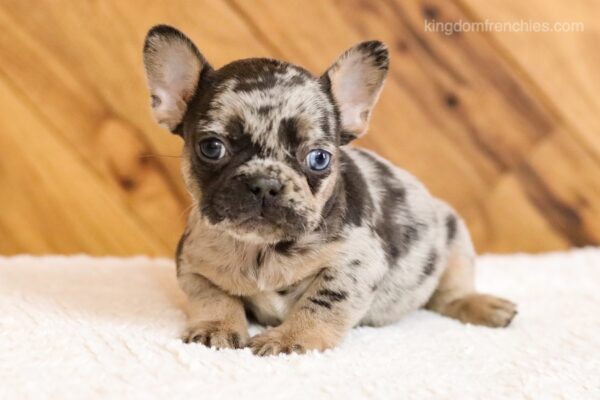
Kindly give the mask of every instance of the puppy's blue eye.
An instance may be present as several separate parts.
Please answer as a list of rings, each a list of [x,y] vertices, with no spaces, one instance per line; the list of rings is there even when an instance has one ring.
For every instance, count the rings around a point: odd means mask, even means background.
[[[198,146],[200,152],[202,156],[210,160],[218,160],[224,157],[226,153],[225,145],[219,140],[215,138],[210,138],[200,142]]]
[[[331,154],[324,150],[320,149],[316,149],[309,152],[306,158],[306,163],[309,168],[314,171],[322,171],[329,167],[331,159]]]

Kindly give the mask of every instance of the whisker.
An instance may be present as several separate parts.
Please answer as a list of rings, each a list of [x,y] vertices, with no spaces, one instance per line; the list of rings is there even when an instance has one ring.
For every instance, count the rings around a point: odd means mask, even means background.
[[[143,154],[145,155],[141,155],[140,158],[164,157],[165,158],[182,158],[182,156],[169,155],[155,154]]]
[[[187,215],[191,209],[195,207],[197,204],[196,202],[192,202],[191,204],[182,211],[179,217],[180,218],[181,218],[185,215],[186,217]]]

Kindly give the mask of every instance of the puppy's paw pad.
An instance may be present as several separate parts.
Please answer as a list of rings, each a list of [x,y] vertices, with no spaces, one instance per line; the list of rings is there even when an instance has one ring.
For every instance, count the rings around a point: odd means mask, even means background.
[[[235,330],[218,321],[212,321],[208,322],[204,322],[190,326],[181,339],[186,343],[200,343],[208,347],[213,347],[219,349],[223,349],[227,348],[234,349],[238,349],[244,347],[247,337],[246,333]]]
[[[465,322],[492,327],[505,327],[509,325],[517,313],[517,308],[515,304],[507,300],[493,296],[480,294],[476,294],[460,300],[463,301],[461,313],[461,319]]]
[[[282,334],[275,329],[271,329],[250,339],[249,346],[254,354],[260,356],[268,356],[280,354],[289,354],[294,353],[303,354],[307,352],[306,344],[302,343],[298,340],[295,340],[290,336]]]

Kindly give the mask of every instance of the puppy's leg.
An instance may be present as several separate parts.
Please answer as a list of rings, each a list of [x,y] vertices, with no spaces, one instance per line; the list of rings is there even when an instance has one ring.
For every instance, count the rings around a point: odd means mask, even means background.
[[[426,308],[444,315],[461,321],[461,322],[492,327],[504,327],[508,326],[516,314],[516,305],[509,301],[493,296],[475,292],[474,283],[474,265],[475,255],[466,228],[463,223],[459,222],[456,238],[452,244],[448,261],[437,288],[433,295],[427,304]]]
[[[224,292],[200,275],[192,273],[178,275],[179,284],[183,291],[187,294],[189,302],[188,319],[188,328],[182,339],[187,343],[192,342],[199,342],[209,347],[224,348],[239,348],[244,346],[248,338],[247,329],[247,323],[243,304],[241,300]]]
[[[294,306],[282,324],[277,327],[270,329],[250,339],[250,346],[254,354],[262,356],[274,355],[281,353],[303,353],[309,350],[324,350],[336,346],[351,327],[359,321],[367,310],[372,299],[372,291],[368,288],[371,282],[350,277],[346,271],[327,268],[319,273],[312,284]]]

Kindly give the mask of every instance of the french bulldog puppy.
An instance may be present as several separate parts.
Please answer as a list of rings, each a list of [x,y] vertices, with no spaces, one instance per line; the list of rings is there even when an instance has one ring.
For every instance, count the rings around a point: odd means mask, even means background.
[[[183,138],[182,173],[194,204],[176,253],[178,283],[189,299],[189,321],[184,340],[218,348],[249,347],[260,356],[333,348],[354,325],[379,326],[394,323],[410,311],[423,307],[463,322],[505,328],[517,312],[514,303],[474,291],[474,248],[464,223],[446,203],[432,197],[416,178],[369,151],[347,146],[350,142],[366,133],[370,116],[381,91],[388,68],[388,52],[384,44],[375,40],[361,43],[343,53],[319,78],[298,66],[271,59],[244,59],[214,69],[188,37],[172,27],[161,25],[149,30],[144,47],[144,61],[154,117],[160,125]],[[250,339],[247,330],[247,315],[270,328]]]

